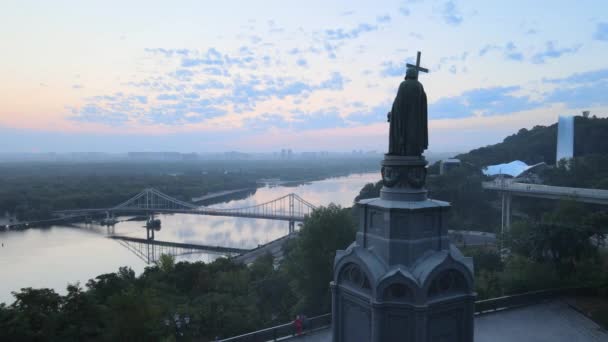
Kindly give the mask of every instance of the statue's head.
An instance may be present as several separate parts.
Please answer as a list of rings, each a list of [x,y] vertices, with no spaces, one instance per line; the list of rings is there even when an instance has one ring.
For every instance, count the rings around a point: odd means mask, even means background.
[[[418,72],[416,68],[408,66],[406,70],[406,75],[405,79],[417,79],[418,77]]]

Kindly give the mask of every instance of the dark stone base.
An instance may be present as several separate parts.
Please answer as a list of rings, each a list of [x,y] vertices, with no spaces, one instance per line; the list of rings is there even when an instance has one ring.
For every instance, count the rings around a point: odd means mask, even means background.
[[[386,154],[382,164],[382,169],[381,169],[383,184],[380,197],[385,200],[408,201],[423,201],[427,199],[427,191],[424,187],[426,178],[426,166],[428,163],[423,156],[402,156]]]

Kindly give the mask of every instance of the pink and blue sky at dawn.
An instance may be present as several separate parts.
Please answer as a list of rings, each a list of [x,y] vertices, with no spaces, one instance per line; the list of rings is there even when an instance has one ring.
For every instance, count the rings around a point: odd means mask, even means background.
[[[0,152],[97,151],[113,152],[170,150],[187,152],[238,151],[274,151],[278,149],[348,151],[355,149],[384,151],[388,142],[386,116],[404,74],[406,62],[413,62],[418,49],[422,52],[422,63],[431,73],[419,76],[429,98],[430,151],[461,151],[497,142],[521,128],[554,123],[559,115],[575,115],[586,109],[599,116],[608,116],[608,4],[604,1],[383,1],[231,1],[4,1],[0,6],[0,37],[3,47],[0,57]]]

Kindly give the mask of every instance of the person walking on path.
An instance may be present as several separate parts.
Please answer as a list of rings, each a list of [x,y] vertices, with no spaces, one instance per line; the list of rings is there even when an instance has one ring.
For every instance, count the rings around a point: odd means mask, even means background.
[[[294,325],[297,337],[298,335],[299,337],[302,333],[302,320],[300,315],[297,315],[294,321]]]

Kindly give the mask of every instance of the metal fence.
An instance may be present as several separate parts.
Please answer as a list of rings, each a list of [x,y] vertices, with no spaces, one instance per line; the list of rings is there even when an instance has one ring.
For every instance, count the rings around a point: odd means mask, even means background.
[[[249,333],[221,340],[218,341],[223,342],[252,342],[275,341],[280,341],[288,339],[291,337],[298,336],[293,322],[288,323]],[[303,325],[302,334],[308,334],[317,330],[326,328],[331,325],[331,313],[315,316],[317,317],[308,318],[303,321]]]
[[[475,301],[475,314],[478,315],[509,309],[541,303],[551,299],[564,296],[585,295],[598,295],[598,289],[594,288],[563,288],[559,289],[551,289],[535,291],[483,300]],[[291,322],[285,324],[221,340],[219,342],[251,342],[274,341],[284,341],[296,336],[295,325]],[[304,326],[303,334],[307,334],[331,326],[331,313],[329,313],[308,319],[308,324]]]

